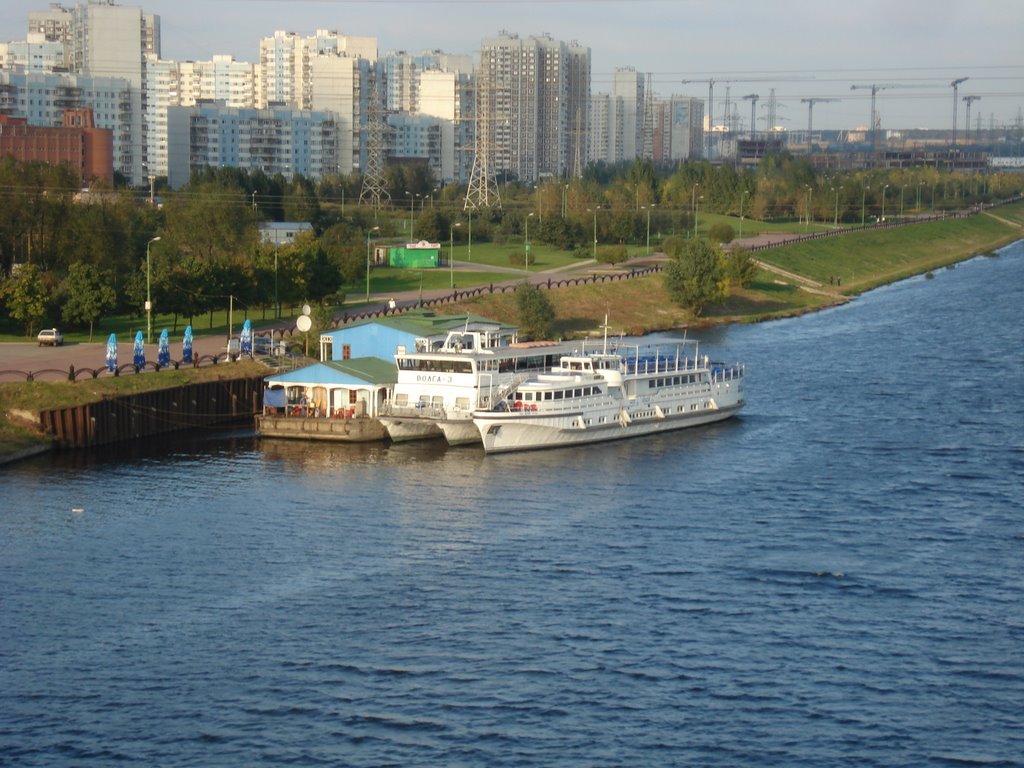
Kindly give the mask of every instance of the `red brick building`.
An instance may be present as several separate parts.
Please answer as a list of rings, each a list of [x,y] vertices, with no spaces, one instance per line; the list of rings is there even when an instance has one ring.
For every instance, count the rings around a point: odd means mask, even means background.
[[[66,164],[78,174],[82,184],[88,184],[97,180],[113,184],[113,132],[108,129],[95,128],[92,109],[66,109],[63,114],[63,125],[59,127],[29,126],[25,118],[16,118],[0,114],[0,156],[12,156],[24,162],[38,161],[53,164]]]

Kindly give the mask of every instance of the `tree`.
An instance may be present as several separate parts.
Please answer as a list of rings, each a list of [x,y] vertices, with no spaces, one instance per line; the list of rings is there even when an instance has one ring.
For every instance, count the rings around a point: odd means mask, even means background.
[[[28,336],[32,336],[36,327],[46,316],[47,294],[39,267],[34,264],[25,264],[0,287],[0,297],[5,299],[11,317],[25,327]]]
[[[679,305],[692,311],[695,316],[699,316],[707,305],[724,299],[727,294],[727,287],[723,267],[723,255],[720,246],[702,238],[685,241],[673,240],[671,253],[666,249],[670,259],[666,267],[666,283],[670,296]]]
[[[93,340],[94,322],[116,306],[116,293],[113,287],[113,278],[111,274],[85,262],[79,262],[71,265],[62,286],[64,301],[61,312],[64,322],[74,324],[89,324],[89,343]]]
[[[726,253],[724,268],[726,278],[730,285],[738,287],[747,287],[752,283],[757,271],[757,265],[746,248],[734,244],[732,248]]]
[[[547,295],[538,287],[524,282],[516,290],[516,300],[519,323],[522,334],[528,338],[537,339],[547,338],[551,335],[555,314],[554,310]]]

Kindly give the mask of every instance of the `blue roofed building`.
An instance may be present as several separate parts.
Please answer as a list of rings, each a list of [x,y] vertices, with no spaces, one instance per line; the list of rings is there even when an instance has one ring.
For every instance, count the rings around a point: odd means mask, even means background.
[[[450,331],[463,329],[474,330],[486,330],[499,335],[514,338],[517,331],[516,327],[478,316],[467,314],[441,314],[428,310],[415,310],[398,315],[386,316],[350,324],[322,333],[320,339],[320,360],[341,360],[371,356],[394,362],[394,355],[401,351],[427,351],[440,348]]]

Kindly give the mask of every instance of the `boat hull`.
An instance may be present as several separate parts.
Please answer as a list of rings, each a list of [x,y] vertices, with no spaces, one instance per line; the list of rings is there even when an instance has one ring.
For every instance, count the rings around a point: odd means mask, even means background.
[[[471,418],[450,419],[437,422],[439,428],[443,434],[449,445],[469,445],[481,443],[481,437],[479,431]]]
[[[655,417],[622,421],[618,420],[597,426],[582,427],[580,416],[571,414],[556,416],[526,416],[515,414],[497,414],[474,418],[486,454],[555,448],[610,441],[698,426],[725,420],[735,415],[743,406],[743,400],[732,405],[690,413],[661,417]]]
[[[394,442],[403,442],[444,437],[436,419],[409,417],[382,417],[378,418],[386,430],[389,438]]]

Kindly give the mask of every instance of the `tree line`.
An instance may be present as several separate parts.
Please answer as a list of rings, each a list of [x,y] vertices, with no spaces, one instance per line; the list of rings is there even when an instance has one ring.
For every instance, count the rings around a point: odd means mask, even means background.
[[[438,184],[425,163],[399,164],[388,168],[385,181],[389,198],[378,208],[358,201],[363,179],[357,174],[312,180],[227,168],[197,170],[184,188],[171,191],[158,179],[159,199],[127,188],[82,190],[68,168],[0,158],[0,302],[6,331],[33,334],[42,323],[59,323],[84,331],[107,313],[142,317],[148,295],[160,312],[191,322],[232,300],[252,314],[274,312],[284,303],[338,304],[366,278],[368,239],[407,238],[410,225],[417,239],[466,241],[470,224],[474,242],[521,242],[528,227],[530,240],[613,261],[626,257],[625,244],[680,242],[691,235],[696,213],[714,213],[763,220],[811,220],[853,225],[869,219],[956,208],[1021,193],[1024,179],[1020,174],[952,172],[931,168],[818,172],[806,159],[785,154],[766,158],[754,169],[692,161],[668,170],[643,161],[613,166],[592,164],[580,179],[546,179],[534,185],[511,181],[498,186],[502,205],[484,209],[467,208],[465,185]],[[314,232],[279,247],[261,240],[259,225],[268,221],[310,221]]]

